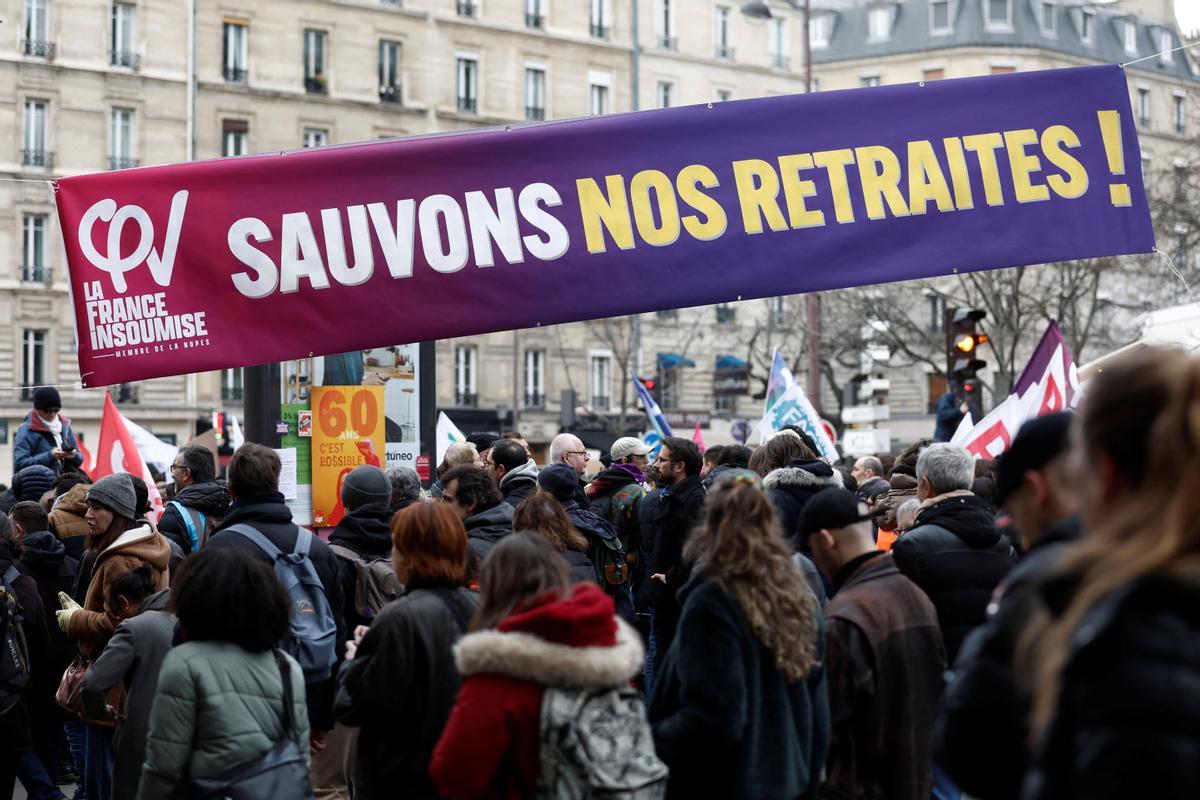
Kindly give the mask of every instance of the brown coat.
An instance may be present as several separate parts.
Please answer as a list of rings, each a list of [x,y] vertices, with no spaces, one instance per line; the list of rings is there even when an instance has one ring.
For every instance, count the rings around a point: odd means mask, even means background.
[[[83,608],[70,617],[66,634],[80,645],[81,654],[93,657],[98,655],[113,634],[119,621],[106,610],[105,601],[112,585],[118,578],[144,564],[151,565],[156,591],[166,588],[169,581],[170,548],[165,538],[148,526],[141,526],[125,532],[99,554],[94,565]]]
[[[897,569],[890,555],[882,554],[863,562],[837,591],[824,609],[827,622],[827,666],[832,735],[825,783],[820,796],[829,798],[928,800],[932,784],[932,734],[942,692],[945,654],[935,609],[923,592]]]
[[[87,509],[86,497],[91,485],[80,484],[72,487],[61,497],[57,505],[49,514],[49,520],[51,528],[59,539],[65,539],[90,533],[85,517]]]

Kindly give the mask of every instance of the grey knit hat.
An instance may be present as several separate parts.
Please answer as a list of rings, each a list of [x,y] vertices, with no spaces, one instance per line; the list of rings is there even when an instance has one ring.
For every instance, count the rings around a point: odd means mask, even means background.
[[[132,520],[136,518],[136,496],[133,484],[129,476],[124,473],[114,473],[101,478],[92,485],[88,491],[86,499],[104,506],[123,518]]]
[[[391,484],[385,472],[380,468],[365,464],[356,468],[347,475],[342,485],[341,496],[342,502],[347,510],[353,510],[370,503],[388,503],[391,495]]]

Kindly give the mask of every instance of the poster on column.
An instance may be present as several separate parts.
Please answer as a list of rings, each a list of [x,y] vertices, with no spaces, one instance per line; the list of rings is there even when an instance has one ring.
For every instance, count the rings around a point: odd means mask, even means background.
[[[365,464],[383,468],[385,455],[385,437],[384,386],[318,386],[311,389],[314,420],[312,444],[313,524],[321,527],[336,526],[345,514],[340,495],[344,478],[356,467]]]
[[[312,437],[300,436],[299,425],[300,412],[309,410],[309,403],[283,403],[281,407],[282,420],[287,426],[287,433],[281,434],[281,448],[296,450],[296,496],[294,500],[284,500],[292,513],[295,524],[307,526],[312,524],[313,505],[312,500],[312,459],[311,455]]]

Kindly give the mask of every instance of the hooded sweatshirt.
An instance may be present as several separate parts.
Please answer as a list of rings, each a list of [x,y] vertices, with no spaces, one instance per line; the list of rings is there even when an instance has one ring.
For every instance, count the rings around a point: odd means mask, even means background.
[[[777,512],[784,535],[800,550],[803,537],[799,536],[799,522],[804,508],[810,498],[823,489],[831,487],[842,487],[842,474],[823,461],[806,459],[793,459],[788,465],[770,472],[762,483]]]
[[[580,584],[564,599],[552,593],[535,599],[524,609],[506,618],[495,628],[466,635],[455,648],[457,667],[463,680],[457,701],[433,756],[429,770],[440,795],[447,798],[518,798],[537,784],[539,768],[540,711],[544,688],[607,689],[625,686],[641,668],[644,654],[639,634],[615,615],[612,599],[593,584]]]
[[[55,613],[60,607],[57,597],[58,592],[71,593],[79,566],[79,560],[67,556],[64,544],[48,531],[27,533],[22,540],[24,552],[20,560],[21,569],[36,581],[50,638],[50,655],[52,668],[47,670],[57,686],[57,677],[53,677],[54,673],[60,674],[74,657],[75,646],[57,625]]]
[[[532,495],[537,490],[537,478],[539,471],[535,462],[531,457],[525,464],[506,473],[499,483],[499,488],[503,497],[503,501],[515,508],[525,499]]]
[[[514,508],[506,502],[501,502],[488,508],[477,511],[463,521],[468,533],[468,544],[478,555],[481,561],[486,558],[492,547],[503,537],[511,533]]]

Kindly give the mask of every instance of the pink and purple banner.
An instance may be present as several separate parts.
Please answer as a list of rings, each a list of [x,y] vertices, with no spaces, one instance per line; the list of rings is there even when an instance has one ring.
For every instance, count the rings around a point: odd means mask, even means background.
[[[730,102],[476,132],[315,149],[74,177],[56,181],[56,194],[74,298],[83,383],[93,386],[411,342],[674,308],[1061,260],[1152,251],[1154,243],[1125,75],[1113,65]]]

